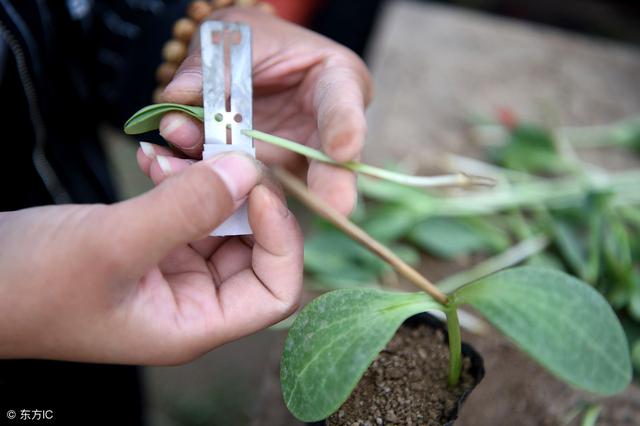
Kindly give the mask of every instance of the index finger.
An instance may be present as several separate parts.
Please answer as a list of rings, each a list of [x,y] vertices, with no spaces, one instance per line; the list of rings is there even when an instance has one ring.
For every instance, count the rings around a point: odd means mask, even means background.
[[[302,234],[295,218],[278,196],[261,184],[251,192],[249,199],[249,216],[254,235],[251,266],[231,276],[220,285],[218,294],[223,326],[217,330],[218,335],[213,337],[217,340],[228,341],[252,333],[275,323],[290,315],[297,308],[302,288],[303,260],[303,243]]]
[[[166,113],[160,121],[159,130],[163,138],[190,157],[197,158],[201,156],[204,139],[204,132],[202,123],[183,113]],[[192,53],[184,60],[170,84],[166,87],[161,96],[162,101],[190,105],[202,105],[202,72],[200,54]]]
[[[316,84],[314,94],[314,105],[322,150],[337,161],[342,162],[358,159],[364,144],[366,129],[365,109],[370,101],[371,93],[371,84],[368,72],[362,62],[350,53],[348,57],[328,61],[320,75]]]
[[[351,161],[359,159],[366,136],[366,126],[365,109],[371,98],[371,85],[369,75],[364,65],[359,59],[346,57],[341,63],[327,63],[316,84],[314,98],[314,106],[318,127],[316,142],[325,153],[339,162]],[[353,209],[357,200],[356,179],[354,173],[344,169],[312,160],[309,168],[307,182],[310,189],[343,214],[349,214]]]

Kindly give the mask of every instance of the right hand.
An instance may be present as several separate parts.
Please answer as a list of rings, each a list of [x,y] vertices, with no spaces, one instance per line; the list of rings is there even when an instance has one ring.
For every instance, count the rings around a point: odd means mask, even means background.
[[[302,235],[294,217],[288,210],[280,193],[266,181],[256,160],[241,154],[226,154],[164,174],[158,187],[138,197],[111,205],[74,205],[50,206],[0,213],[0,240],[3,252],[0,258],[0,358],[36,358],[89,362],[168,365],[187,362],[218,346],[271,325],[291,314],[297,307],[302,285]],[[218,238],[207,235],[232,213],[244,200],[248,200],[249,220],[253,230],[253,236]]]

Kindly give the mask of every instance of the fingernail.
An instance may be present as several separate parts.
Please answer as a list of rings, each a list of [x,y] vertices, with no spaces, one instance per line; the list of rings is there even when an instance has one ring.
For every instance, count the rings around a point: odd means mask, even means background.
[[[171,115],[162,119],[160,123],[160,132],[161,136],[168,140],[182,140],[182,141],[179,147],[182,150],[192,150],[201,146],[202,142],[202,132],[198,124],[183,114],[173,113]],[[189,146],[184,146],[185,142],[189,140],[193,140],[193,144]]]
[[[254,158],[242,153],[231,152],[219,155],[207,161],[222,180],[235,201],[239,201],[246,197],[249,192],[256,184],[259,181],[260,173]]]
[[[159,129],[159,134],[165,138],[169,136],[189,120],[184,115],[180,114],[174,114],[170,120],[165,120],[161,121],[161,125]]]
[[[172,174],[172,168],[169,161],[167,157],[159,155],[156,158],[160,168],[164,175],[168,177]]]
[[[155,148],[154,150],[153,144],[147,142],[141,141],[139,143],[141,149],[145,156],[152,160],[156,158]]]

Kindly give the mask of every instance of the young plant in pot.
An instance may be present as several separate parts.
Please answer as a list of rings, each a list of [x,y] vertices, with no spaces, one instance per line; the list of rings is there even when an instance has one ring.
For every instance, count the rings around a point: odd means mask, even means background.
[[[306,190],[303,184],[283,170],[276,170],[276,174],[287,190],[308,206],[386,261],[400,274],[424,290],[416,293],[396,292],[365,288],[335,290],[318,297],[301,310],[289,331],[281,363],[281,384],[286,405],[298,419],[308,422],[325,421],[332,425],[372,419],[371,424],[447,424],[455,420],[458,404],[483,375],[481,362],[475,353],[461,344],[458,309],[465,304],[471,306],[527,353],[557,377],[575,387],[600,395],[611,395],[623,390],[631,381],[631,366],[627,341],[619,321],[609,305],[599,293],[582,281],[556,270],[532,267],[518,267],[504,270],[464,285],[446,295],[405,263],[393,252],[373,239],[347,219],[321,202]],[[353,162],[339,165],[355,171],[406,184],[426,186],[487,183],[480,179],[463,175],[422,178],[402,175]],[[202,120],[202,108],[171,105],[156,105],[140,111],[126,123],[125,133],[139,133],[156,129],[161,115],[170,110],[180,110]],[[378,413],[379,392],[387,392],[387,381],[414,378],[418,380],[406,382],[407,393],[395,399],[397,409]],[[334,162],[323,154],[293,142],[252,130],[245,133],[251,137],[289,149],[320,161]],[[445,315],[447,335],[440,329],[423,325],[433,321],[417,314],[438,310]],[[434,402],[435,410],[415,403],[421,390],[427,395],[434,395],[433,389],[439,389],[444,399]],[[435,382],[426,389],[419,389],[425,383],[420,376],[431,377]],[[400,358],[409,360],[410,368],[397,364]]]

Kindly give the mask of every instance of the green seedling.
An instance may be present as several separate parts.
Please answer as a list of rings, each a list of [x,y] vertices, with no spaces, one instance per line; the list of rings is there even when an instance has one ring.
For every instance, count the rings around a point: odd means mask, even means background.
[[[297,153],[311,159],[339,166],[358,173],[410,186],[423,187],[466,186],[480,185],[489,186],[493,184],[493,180],[477,176],[472,176],[461,173],[439,176],[413,176],[395,172],[354,161],[342,162],[337,162],[322,152],[290,140],[252,129],[253,130],[243,130],[244,134],[250,137]],[[158,129],[162,116],[168,112],[180,112],[185,113],[199,120],[204,122],[204,109],[200,107],[168,103],[162,103],[148,106],[138,111],[125,123],[124,128],[125,133],[130,135],[143,133]]]
[[[631,381],[631,367],[627,341],[618,319],[604,298],[590,286],[560,271],[530,267],[519,267],[502,271],[463,286],[449,295],[447,304],[441,304],[425,293],[401,293],[370,289],[349,289],[332,291],[315,299],[300,312],[290,330],[285,346],[281,367],[281,382],[285,401],[290,411],[302,421],[317,421],[325,418],[337,410],[347,398],[370,364],[393,336],[404,320],[417,313],[434,310],[444,312],[447,318],[450,352],[449,383],[454,387],[459,380],[461,360],[460,329],[456,312],[461,305],[470,305],[528,354],[560,379],[578,388],[600,395],[611,395],[623,390]]]
[[[600,282],[606,266],[624,279],[610,280],[609,285],[624,285],[626,277],[633,276],[633,240],[628,237],[621,223],[639,224],[634,204],[638,202],[638,171],[609,174],[602,180],[574,172],[577,168],[567,167],[572,174],[554,180],[523,174],[535,170],[560,173],[568,161],[555,158],[553,170],[541,167],[556,152],[549,132],[519,129],[512,137],[513,148],[502,152],[502,166],[517,169],[515,182],[484,193],[450,197],[428,193],[386,182],[362,178],[360,182],[365,194],[379,203],[373,207],[367,205],[357,219],[363,227],[389,244],[407,240],[434,255],[449,258],[481,251],[487,255],[499,250],[501,254],[440,283],[439,289],[447,291],[445,303],[423,293],[408,294],[365,288],[336,290],[319,297],[302,310],[291,327],[282,360],[281,381],[286,404],[297,417],[306,421],[320,420],[335,412],[349,395],[368,367],[405,319],[417,313],[436,310],[446,314],[450,349],[449,383],[454,387],[460,375],[460,334],[457,311],[463,305],[471,306],[529,355],[560,379],[577,388],[600,395],[611,395],[623,390],[631,381],[631,361],[627,338],[615,312],[599,290],[584,280]],[[341,270],[355,272],[374,269],[365,263],[338,256]],[[535,255],[538,264],[550,265],[544,268],[531,266],[503,269]],[[392,226],[387,230],[376,228],[378,210],[382,211]],[[520,242],[508,249],[510,234],[516,234]],[[580,280],[556,269],[565,267],[584,279]],[[325,229],[311,236],[316,240],[331,232]],[[557,222],[570,227],[556,234]],[[326,263],[322,275],[330,274],[333,268]],[[559,247],[559,252],[540,253],[546,249]],[[433,235],[445,228],[449,230],[438,238]],[[590,232],[574,228],[583,223]],[[634,361],[638,355],[637,345],[632,353]],[[333,253],[343,248],[334,243]]]
[[[629,347],[622,326],[610,305],[598,291],[586,283],[559,270],[528,266],[506,269],[487,275],[488,270],[505,267],[515,258],[522,260],[521,252],[538,253],[549,244],[549,238],[531,238],[511,256],[493,259],[481,268],[461,273],[444,286],[450,290],[447,294],[428,286],[418,293],[391,292],[373,288],[344,288],[326,293],[308,304],[296,317],[286,341],[281,364],[281,384],[286,405],[297,418],[304,421],[322,420],[335,412],[348,397],[368,367],[407,318],[420,312],[439,311],[446,315],[449,340],[450,358],[448,380],[451,387],[458,384],[462,361],[458,308],[470,305],[524,351],[558,378],[577,388],[600,395],[612,395],[623,390],[631,381],[631,364]],[[551,183],[535,181],[522,182],[521,187],[502,188],[491,194],[479,194],[454,199],[439,197],[400,185],[415,184],[416,180],[412,177],[352,162],[336,165],[393,182],[363,180],[366,194],[379,201],[392,202],[394,206],[380,209],[379,215],[363,219],[362,226],[388,244],[404,236],[417,245],[449,257],[478,250],[501,251],[509,245],[508,233],[498,231],[494,222],[477,219],[477,215],[494,214],[517,210],[525,206],[550,206],[578,204],[588,183],[577,179]],[[380,261],[356,245],[344,242],[346,237],[333,228],[326,228],[324,238],[307,245],[307,253],[325,253],[324,262],[317,256],[305,261],[307,269],[325,270],[337,272],[333,277],[345,277],[355,263],[376,274],[389,269],[389,257],[382,256],[385,262]],[[168,111],[179,110],[202,120],[202,110],[194,106],[184,112],[182,106],[159,105],[142,110],[128,121],[124,131],[131,134],[156,129],[161,115]],[[253,130],[244,132],[253,138],[277,145],[317,160],[337,164],[322,153],[291,141]],[[457,237],[455,250],[439,245],[428,234],[446,225]],[[621,192],[630,188],[628,175],[607,183]],[[526,223],[518,223],[521,235],[534,235]],[[346,256],[335,256],[324,247],[341,247]],[[391,229],[382,229],[385,215],[394,219]],[[638,218],[629,212],[623,220],[631,221]],[[437,216],[449,220],[445,222],[428,221]],[[510,152],[508,158],[525,159]]]

